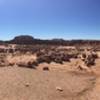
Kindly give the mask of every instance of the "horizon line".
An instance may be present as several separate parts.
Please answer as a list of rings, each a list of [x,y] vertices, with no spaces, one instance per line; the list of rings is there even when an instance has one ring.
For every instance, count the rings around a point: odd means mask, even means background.
[[[33,35],[27,34],[22,35],[24,34],[20,35],[12,36],[12,38],[6,39],[0,39],[0,41],[8,41],[12,40],[16,37],[21,36],[30,36],[34,38],[34,39],[47,40],[63,40],[67,41],[78,40],[84,40],[84,41],[88,40],[92,41],[90,40],[94,41],[97,40],[95,41],[100,41],[100,39],[96,38],[65,38],[61,37],[60,39],[60,37],[56,38],[58,37],[47,38],[35,37]]]

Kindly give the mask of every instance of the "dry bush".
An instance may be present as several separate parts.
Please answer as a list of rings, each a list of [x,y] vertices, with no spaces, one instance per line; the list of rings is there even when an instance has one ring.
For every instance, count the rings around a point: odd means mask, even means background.
[[[84,53],[83,52],[82,56],[85,60],[86,57],[86,54]]]
[[[93,52],[92,55],[92,57],[96,59],[99,58],[99,57],[97,53]]]
[[[49,63],[54,62],[58,63],[63,64],[64,60],[65,61],[69,62],[71,57],[72,57],[72,54],[70,58],[70,55],[66,54],[63,52],[63,53],[59,51],[47,51],[45,52],[38,52],[37,57],[37,62],[40,63],[45,63],[43,62]]]
[[[37,58],[38,65],[39,64],[45,62],[49,64],[50,62],[51,64],[51,60],[49,56],[44,56],[46,55],[42,56],[44,55],[40,56]]]
[[[25,67],[34,68],[36,64],[36,61],[35,63],[36,60],[36,56],[34,55],[27,54],[29,55],[25,54],[26,55],[14,55],[14,56],[11,54],[7,56],[8,65],[13,65],[11,66],[16,65],[21,67]]]
[[[94,65],[95,65],[95,61],[98,57],[98,55],[97,54],[93,52],[94,53],[90,52],[88,55],[87,53],[84,61],[85,63],[88,67]]]
[[[4,53],[0,53],[0,67],[3,67],[7,65],[6,54]]]

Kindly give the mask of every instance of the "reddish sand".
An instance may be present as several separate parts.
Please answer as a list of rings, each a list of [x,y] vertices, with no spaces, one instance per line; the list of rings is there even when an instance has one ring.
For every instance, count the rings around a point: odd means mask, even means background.
[[[79,64],[83,63],[79,60],[72,59],[70,63],[65,63],[62,65],[54,63],[48,64],[44,63],[39,65],[37,68],[38,69],[21,68],[16,66],[14,67],[1,67],[0,70],[0,100],[100,100],[100,94],[99,96],[100,90],[100,59],[96,60],[96,66],[94,66],[90,69],[92,70],[91,72],[93,73],[82,71],[77,70],[78,63]],[[42,68],[46,66],[47,66],[51,69],[48,71],[43,71]]]

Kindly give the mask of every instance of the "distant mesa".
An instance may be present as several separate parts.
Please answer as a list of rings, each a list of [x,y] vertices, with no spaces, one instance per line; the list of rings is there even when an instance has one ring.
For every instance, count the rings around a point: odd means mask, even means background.
[[[44,40],[35,38],[29,35],[19,35],[21,36],[17,36],[13,39],[8,41],[2,41],[1,39],[0,44],[14,44],[29,45],[39,45],[37,44],[42,45],[40,44],[45,45],[57,45],[72,46],[76,46],[80,47],[82,45],[87,45],[85,46],[90,45],[91,46],[92,45],[96,46],[94,45],[100,45],[100,40],[66,40],[57,38],[49,40]]]
[[[34,42],[34,37],[27,35],[19,35],[21,36],[16,36],[13,40],[9,41],[12,43],[19,44],[28,44],[26,43],[30,44]]]
[[[23,41],[28,40],[33,41],[35,39],[31,36],[27,35],[19,35],[21,36],[17,36],[13,39],[16,41],[21,41],[19,40]]]
[[[61,41],[65,41],[65,40],[61,38],[61,39],[60,39],[55,38],[51,40],[54,41],[59,41],[57,42]]]

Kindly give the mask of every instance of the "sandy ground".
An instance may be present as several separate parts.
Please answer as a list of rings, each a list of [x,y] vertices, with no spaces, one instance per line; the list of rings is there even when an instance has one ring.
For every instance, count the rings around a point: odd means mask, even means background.
[[[99,96],[100,90],[100,76],[99,74],[100,70],[99,65],[100,60],[96,60],[98,61],[95,63],[98,65],[94,67],[93,70],[96,73],[92,74],[87,72],[73,71],[71,71],[72,67],[68,70],[66,69],[69,69],[70,64],[66,63],[65,63],[62,68],[61,65],[59,65],[53,63],[49,66],[55,66],[51,69],[55,69],[54,70],[46,71],[39,70],[40,67],[37,69],[22,68],[18,67],[1,67],[0,70],[0,100],[100,100],[100,94]],[[56,88],[60,88],[63,90],[61,91],[60,91]],[[42,64],[44,65],[39,65],[42,66],[47,66],[47,64]],[[77,62],[73,61],[72,65]],[[65,70],[64,68],[67,66],[67,67]],[[56,68],[57,66],[59,67],[57,68]]]

